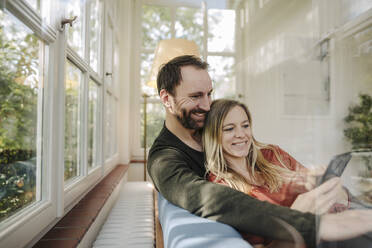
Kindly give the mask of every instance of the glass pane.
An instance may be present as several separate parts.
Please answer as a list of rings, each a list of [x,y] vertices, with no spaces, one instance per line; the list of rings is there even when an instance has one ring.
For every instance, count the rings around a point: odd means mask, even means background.
[[[154,57],[154,55],[152,52],[151,54],[145,53],[141,53],[141,72],[140,70],[141,78],[141,83],[142,93],[144,93],[150,96],[157,96],[158,94],[156,85],[147,84],[150,77],[150,73]]]
[[[90,11],[90,65],[93,69],[95,71],[99,74],[100,62],[101,40],[102,32],[102,5],[101,1],[97,0],[91,2]]]
[[[214,87],[213,91],[214,99],[223,98],[234,98],[236,94],[236,90],[235,65],[235,61],[234,57],[220,56],[208,56],[208,62],[210,65],[210,74],[213,81],[213,87]]]
[[[65,99],[65,158],[64,179],[68,180],[79,175],[79,159],[80,121],[80,88],[82,77],[82,72],[75,66],[71,63],[67,61],[66,66]]]
[[[51,0],[25,0],[33,9],[41,15],[41,17],[45,18],[49,18]]]
[[[104,153],[105,159],[106,161],[109,157],[110,159],[110,146],[111,138],[110,134],[112,126],[111,125],[112,106],[111,105],[112,102],[110,98],[113,97],[107,93],[106,92],[105,100],[105,104],[104,111],[105,109],[104,130],[104,143],[105,141],[104,148]]]
[[[112,127],[110,131],[111,131],[110,138],[111,136],[110,148],[110,152],[112,156],[117,152],[117,143],[116,126],[117,128],[116,121],[117,102],[116,99],[113,97],[111,97],[112,114],[111,117],[111,127]]]
[[[116,41],[114,45],[113,58],[113,73],[112,77],[113,85],[113,92],[116,93],[120,91],[120,66],[121,66],[120,62],[119,45]]]
[[[165,39],[171,39],[171,13],[169,8],[145,5],[143,5],[142,32],[142,46],[145,48],[155,49],[157,45],[158,41]]]
[[[147,109],[146,114],[147,112],[146,139],[146,145],[149,149],[151,147],[153,142],[158,135],[163,126],[163,125],[165,118],[165,111],[163,106],[162,103],[148,103],[146,106]],[[144,117],[143,115],[144,111],[144,106],[142,103],[141,108],[141,148],[145,147],[144,146]]]
[[[355,18],[361,14],[372,8],[372,1],[370,0],[341,0],[341,4],[342,12],[341,16],[342,20],[341,19],[342,23],[345,23]]]
[[[204,0],[202,1],[206,3],[207,8],[214,9],[230,9],[235,7],[233,6],[238,6],[240,2],[243,2],[240,0],[217,0],[219,1],[213,0]],[[249,5],[256,4],[257,1],[262,2],[262,0],[258,0],[254,1],[248,1],[250,2]],[[264,0],[265,2],[268,1],[272,1],[270,0]],[[194,1],[196,0],[192,0]]]
[[[231,52],[235,51],[235,11],[231,10],[209,9],[208,12],[208,27],[209,31],[208,44],[208,52]]]
[[[201,9],[198,9],[182,7],[177,9],[175,26],[176,38],[181,38],[195,41],[199,48],[199,51],[202,52],[203,48],[203,38],[204,34],[203,29],[203,15]]]
[[[40,199],[40,189],[36,186],[41,184],[41,178],[37,177],[40,173],[37,165],[41,163],[41,149],[36,142],[42,139],[41,135],[42,111],[42,96],[42,80],[44,72],[43,55],[44,45],[29,29],[13,16],[7,12],[0,10],[0,222],[23,208]]]
[[[105,77],[105,83],[109,89],[114,90],[112,89],[113,81],[113,75],[107,74],[108,73],[112,73],[113,71],[113,55],[114,53],[113,48],[114,34],[113,29],[114,28],[109,25],[107,29],[105,31]]]
[[[25,2],[26,2],[33,8],[38,12],[40,13],[41,11],[41,0],[25,0]]]
[[[68,25],[64,26],[67,28],[67,42],[70,47],[74,50],[81,56],[83,57],[84,53],[83,45],[84,43],[84,2],[86,1],[80,0],[66,0],[64,4],[65,4],[66,10],[65,17],[68,18],[72,18],[76,16],[77,18],[74,22],[72,26]]]
[[[92,80],[89,81],[88,104],[88,160],[87,158],[88,163],[88,167],[89,169],[93,168],[98,165],[97,164],[98,142],[97,138],[98,132],[98,121],[99,113],[98,102],[99,86]]]

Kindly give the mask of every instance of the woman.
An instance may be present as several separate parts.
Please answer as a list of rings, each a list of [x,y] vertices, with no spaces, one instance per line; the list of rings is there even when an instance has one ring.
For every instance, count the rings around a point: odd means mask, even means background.
[[[209,180],[213,182],[223,184],[248,194],[260,200],[279,205],[293,208],[300,211],[321,214],[330,211],[341,211],[346,209],[346,205],[334,204],[342,199],[347,205],[348,194],[343,190],[339,179],[332,179],[315,189],[310,191],[306,186],[309,171],[278,146],[265,144],[257,141],[253,136],[251,127],[252,123],[251,115],[245,105],[233,100],[221,99],[213,102],[204,126],[203,139],[204,150],[206,155],[206,167]],[[246,236],[251,244],[269,243],[261,238]]]

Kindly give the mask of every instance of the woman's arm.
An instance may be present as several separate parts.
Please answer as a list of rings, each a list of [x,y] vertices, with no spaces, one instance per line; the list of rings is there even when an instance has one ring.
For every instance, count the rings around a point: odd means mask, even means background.
[[[323,184],[316,188],[316,184],[317,178],[323,174],[325,170],[323,167],[318,167],[313,169],[309,169],[305,167],[290,155],[278,146],[274,147],[280,155],[287,167],[297,173],[291,181],[297,186],[301,185],[309,192],[302,193],[298,196],[293,204],[293,209],[296,209],[300,211],[307,211],[318,214],[330,211],[333,212],[340,212],[336,209],[346,209],[349,205],[349,196],[346,189],[342,185],[340,179],[335,179],[335,181]]]

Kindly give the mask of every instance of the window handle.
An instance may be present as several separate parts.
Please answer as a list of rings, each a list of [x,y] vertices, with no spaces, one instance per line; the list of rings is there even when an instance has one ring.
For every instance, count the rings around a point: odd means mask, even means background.
[[[72,27],[73,23],[77,18],[77,16],[75,16],[71,18],[63,18],[61,22],[61,31],[63,31],[66,24],[67,24],[71,25],[69,26]]]
[[[112,73],[108,72],[106,72],[105,75],[108,76],[112,76]]]

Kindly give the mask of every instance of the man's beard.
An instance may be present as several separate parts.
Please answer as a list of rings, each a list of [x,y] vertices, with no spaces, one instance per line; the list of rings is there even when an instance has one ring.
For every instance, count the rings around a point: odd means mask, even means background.
[[[202,129],[205,119],[203,120],[203,124],[201,125],[199,124],[198,126],[198,121],[195,120],[190,116],[194,113],[202,113],[206,114],[209,112],[199,109],[194,109],[188,112],[187,113],[186,109],[182,109],[180,110],[182,114],[177,114],[176,116],[179,121],[180,121],[181,125],[187,129],[191,129],[197,131]]]

